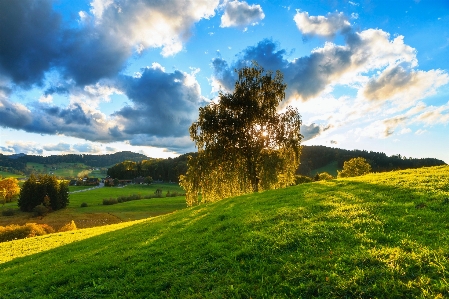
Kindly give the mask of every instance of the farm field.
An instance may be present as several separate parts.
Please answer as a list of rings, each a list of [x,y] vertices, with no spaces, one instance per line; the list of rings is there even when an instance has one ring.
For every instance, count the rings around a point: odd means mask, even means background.
[[[316,182],[232,198],[187,209],[145,220],[128,227],[118,228],[68,244],[57,238],[70,239],[71,232],[8,242],[0,243],[0,251],[11,253],[8,261],[0,264],[0,293],[6,298],[219,298],[448,298],[449,291],[449,166],[443,166],[366,175],[362,177]],[[33,253],[23,257],[29,243]],[[64,246],[50,245],[58,242]]]
[[[182,193],[182,188],[175,184],[153,184],[149,186],[145,185],[130,185],[121,188],[111,187],[105,187],[92,190],[78,192],[70,194],[70,202],[67,208],[51,213],[44,217],[32,217],[31,213],[20,212],[17,206],[17,201],[5,204],[0,210],[11,208],[16,210],[15,216],[0,216],[0,225],[4,226],[12,224],[39,223],[44,223],[58,229],[72,220],[74,220],[77,228],[84,228],[127,221],[142,219],[172,212],[186,207],[185,196],[169,197],[165,197],[167,191]],[[160,198],[144,199],[126,202],[113,205],[103,205],[103,198],[116,198],[120,196],[129,196],[134,194],[147,195],[154,195],[155,189],[162,189],[164,198]],[[86,189],[83,185],[79,187],[70,187],[70,192]],[[81,207],[81,203],[86,203],[88,207]]]
[[[20,178],[24,177],[24,176],[11,173],[10,172],[0,171],[0,176],[3,178],[11,178],[9,177],[16,178]]]
[[[69,178],[75,178],[80,176],[87,175],[91,177],[106,177],[106,170],[103,171],[99,168],[94,168],[81,163],[62,163],[46,165],[38,163],[29,162],[27,165],[28,170],[31,170],[38,174],[46,174],[55,175],[56,177]]]

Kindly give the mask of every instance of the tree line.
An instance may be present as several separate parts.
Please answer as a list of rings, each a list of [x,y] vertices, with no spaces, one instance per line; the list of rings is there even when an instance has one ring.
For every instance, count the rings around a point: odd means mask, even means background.
[[[108,168],[107,175],[113,179],[126,180],[130,180],[139,177],[146,177],[150,176],[154,181],[178,182],[180,175],[185,174],[187,170],[187,166],[188,156],[196,156],[194,152],[189,154],[185,154],[175,158],[159,159],[154,159],[138,161],[131,161],[129,160],[118,163],[112,167]]]
[[[18,171],[26,174],[30,174],[27,168],[27,163],[51,164],[66,163],[81,163],[93,167],[108,167],[126,160],[139,161],[150,159],[145,155],[128,151],[123,151],[112,154],[98,155],[68,154],[64,155],[52,155],[47,157],[35,155],[6,155],[0,154],[0,165],[3,169],[11,172]]]
[[[338,168],[343,168],[344,162],[354,158],[361,157],[367,160],[371,166],[373,172],[381,172],[401,169],[418,168],[423,167],[445,165],[446,163],[441,160],[433,158],[414,158],[397,155],[387,156],[385,153],[362,150],[348,150],[323,146],[302,146],[300,164],[296,173],[303,175],[310,176],[313,170],[327,165],[337,160]]]

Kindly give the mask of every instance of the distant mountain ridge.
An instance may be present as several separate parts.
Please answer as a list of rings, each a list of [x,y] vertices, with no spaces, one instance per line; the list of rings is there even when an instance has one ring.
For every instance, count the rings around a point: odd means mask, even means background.
[[[33,163],[47,164],[70,163],[81,163],[93,167],[108,167],[126,160],[136,161],[140,161],[148,159],[152,159],[144,155],[128,151],[123,151],[112,154],[97,155],[79,154],[75,154],[43,156],[19,154],[11,155],[6,155],[0,154],[0,166],[7,167],[20,171],[25,171],[26,167],[26,163],[32,162]]]

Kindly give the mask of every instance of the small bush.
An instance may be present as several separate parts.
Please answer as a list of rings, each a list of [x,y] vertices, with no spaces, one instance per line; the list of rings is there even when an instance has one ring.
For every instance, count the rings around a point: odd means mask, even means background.
[[[331,180],[335,178],[334,177],[328,173],[327,172],[323,172],[321,173],[317,173],[315,177],[315,181]]]
[[[310,177],[301,175],[296,175],[295,178],[295,183],[296,185],[305,183],[309,183],[313,181],[314,180]]]
[[[11,209],[12,208],[8,208],[2,211],[2,213],[3,216],[13,216],[15,214],[15,210]]]
[[[88,207],[88,204],[84,202],[79,206],[82,207]]]
[[[65,225],[58,230],[58,232],[62,232],[69,231],[77,230],[77,228],[75,222],[72,220],[71,222]]]
[[[33,213],[34,217],[45,216],[48,214],[49,210],[49,209],[42,204],[37,206],[33,209]]]
[[[103,199],[103,205],[113,205],[118,203],[118,200],[115,198],[110,198],[108,199]]]
[[[0,225],[0,242],[11,241],[17,239],[21,239],[54,233],[54,229],[50,226],[45,224],[28,223],[22,226],[18,225],[11,225],[4,227]]]

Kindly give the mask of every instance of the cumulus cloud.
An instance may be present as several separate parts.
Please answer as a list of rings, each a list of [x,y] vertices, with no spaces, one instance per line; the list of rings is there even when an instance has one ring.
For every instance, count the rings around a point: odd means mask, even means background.
[[[182,50],[183,44],[191,35],[192,26],[199,20],[213,16],[219,0],[189,0],[185,1],[169,0],[165,1],[103,0],[94,0],[90,12],[80,12],[79,26],[70,26],[62,22],[62,17],[54,11],[50,0],[38,1],[24,0],[22,1],[1,1],[0,6],[2,13],[0,20],[0,41],[0,75],[4,75],[14,83],[28,88],[35,84],[42,85],[45,74],[51,70],[56,70],[67,80],[72,80],[79,85],[95,84],[99,79],[114,77],[125,65],[135,51],[140,52],[149,48],[161,48],[161,54],[165,56],[172,55]]]
[[[286,97],[288,101],[299,99],[305,101],[315,98],[325,91],[331,89],[337,85],[344,85],[361,90],[361,95],[369,99],[392,99],[404,94],[413,92],[412,96],[407,97],[411,103],[431,94],[439,87],[449,82],[449,77],[446,72],[439,70],[422,71],[413,69],[417,66],[416,50],[404,43],[402,36],[398,36],[391,40],[389,34],[381,30],[370,29],[360,32],[349,32],[345,35],[346,45],[338,45],[328,42],[323,47],[314,49],[310,55],[290,60],[286,59],[287,53],[271,40],[266,39],[260,42],[256,46],[248,47],[239,54],[237,60],[230,64],[219,56],[211,62],[214,69],[214,86],[227,90],[232,90],[236,77],[234,70],[251,64],[253,60],[268,70],[280,70],[284,75],[284,79],[287,85]],[[374,72],[381,72],[378,77],[369,77]]]
[[[334,12],[336,13],[328,13],[327,17],[323,16],[309,16],[308,12],[303,12],[297,11],[294,20],[299,30],[306,36],[321,36],[329,38],[333,37],[339,32],[345,32],[351,29],[350,24],[346,16],[342,13]]]
[[[149,136],[168,137],[179,137],[187,135],[189,126],[197,118],[198,108],[206,103],[201,95],[200,87],[193,74],[189,74],[179,71],[175,71],[172,73],[166,73],[159,65],[154,65],[141,70],[141,74],[139,77],[121,76],[119,84],[121,88],[128,98],[132,101],[132,105],[127,106],[118,111],[114,114],[119,120],[120,123],[123,127],[121,131],[126,134],[144,134]]]
[[[56,151],[67,152],[71,150],[71,145],[67,143],[60,143],[56,144],[52,144],[44,145],[43,148],[46,151]]]
[[[255,5],[257,4],[250,5],[245,1],[236,1],[227,2],[226,4],[224,13],[221,18],[221,22],[220,27],[236,27],[243,28],[249,25],[254,25],[263,19],[264,19],[265,15],[260,5]]]
[[[41,85],[43,80],[45,72],[54,64],[54,58],[60,54],[59,39],[61,35],[61,17],[52,10],[52,1],[46,0],[37,2],[32,0],[22,0],[20,1],[0,1],[0,8],[1,13],[0,24],[0,75],[3,74],[19,85],[26,87],[36,84]]]
[[[320,135],[325,131],[329,130],[333,126],[331,125],[324,126],[313,123],[309,125],[301,125],[301,130],[300,128],[301,133],[303,136],[303,141],[306,141],[314,138]]]
[[[287,85],[285,105],[290,104],[294,105],[302,111],[311,105],[315,105],[312,110],[316,112],[316,106],[325,102],[331,104],[320,109],[320,115],[312,116],[312,124],[301,128],[306,140],[319,136],[322,132],[322,126],[315,123],[325,123],[331,120],[336,127],[352,126],[356,124],[360,127],[353,132],[358,136],[384,138],[392,135],[400,127],[404,127],[419,117],[421,123],[428,124],[432,122],[446,123],[448,113],[444,108],[432,109],[424,105],[421,101],[430,95],[435,94],[438,88],[449,83],[449,77],[446,71],[438,70],[419,71],[415,48],[404,43],[404,36],[396,36],[391,38],[389,34],[379,29],[369,29],[359,32],[353,31],[346,19],[341,13],[330,14],[326,17],[313,18],[304,13],[298,13],[297,18],[310,20],[316,20],[314,29],[306,32],[329,37],[340,32],[344,38],[344,45],[338,45],[328,41],[321,47],[314,49],[310,55],[296,58],[288,58],[291,54],[271,40],[266,39],[253,46],[248,47],[238,54],[235,61],[228,61],[219,56],[211,61],[214,73],[212,80],[214,90],[232,91],[237,78],[234,70],[250,65],[254,60],[267,70],[280,70],[284,76],[284,81]],[[342,87],[353,90],[354,96],[335,99],[332,95],[334,89]],[[323,116],[323,108],[326,112]]]
[[[78,143],[73,145],[73,149],[77,152],[84,153],[94,154],[102,152],[102,149],[98,146],[94,145],[90,143]]]
[[[440,70],[418,71],[400,65],[394,65],[387,68],[378,76],[369,80],[363,91],[365,97],[370,100],[384,100],[391,99],[398,96],[411,95],[414,97],[423,97],[434,93],[437,88],[449,82],[449,75]]]
[[[447,104],[437,107],[432,106],[427,108],[424,112],[418,115],[416,121],[421,122],[425,124],[430,126],[438,124],[448,124],[449,122],[449,101]]]
[[[11,153],[9,154],[19,153],[23,153],[29,155],[42,155],[43,151],[36,142],[30,142],[16,141],[12,142],[10,141],[6,141],[4,146],[0,146],[0,150],[5,153]]]

